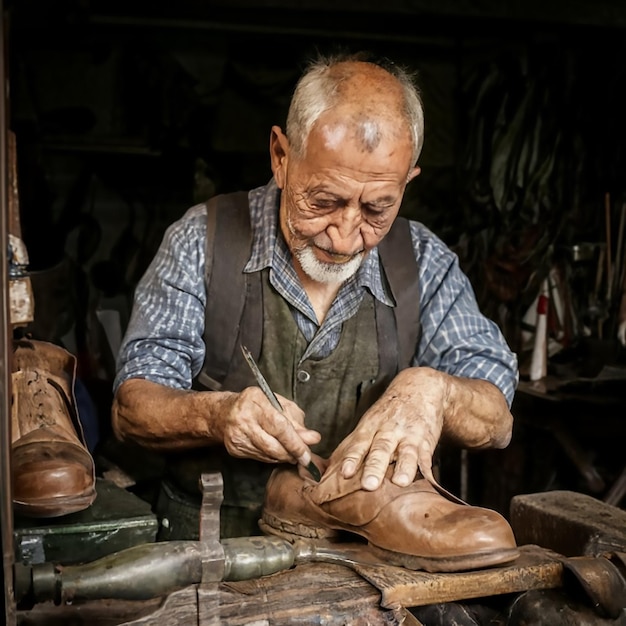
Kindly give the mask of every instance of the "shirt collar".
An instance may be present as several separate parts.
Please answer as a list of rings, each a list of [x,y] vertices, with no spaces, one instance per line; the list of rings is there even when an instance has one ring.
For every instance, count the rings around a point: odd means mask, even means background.
[[[273,259],[275,255],[292,264],[289,251],[283,238],[278,229],[278,219],[280,203],[280,192],[273,177],[268,184],[249,191],[250,214],[253,234],[252,250],[250,258],[244,269],[245,273],[259,271],[267,267],[273,268],[276,264]],[[389,306],[395,306],[394,299],[384,286],[379,258],[378,249],[374,248],[368,254],[357,274],[355,284],[358,288],[367,288],[378,300]]]

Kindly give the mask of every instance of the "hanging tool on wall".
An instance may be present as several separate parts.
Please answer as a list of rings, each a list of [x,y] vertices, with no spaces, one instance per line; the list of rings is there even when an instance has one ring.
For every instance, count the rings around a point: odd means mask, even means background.
[[[25,326],[34,320],[34,297],[30,278],[28,272],[29,259],[27,249],[22,239],[18,186],[17,169],[16,138],[12,131],[7,131],[8,151],[8,198],[9,278],[10,321],[13,328]]]

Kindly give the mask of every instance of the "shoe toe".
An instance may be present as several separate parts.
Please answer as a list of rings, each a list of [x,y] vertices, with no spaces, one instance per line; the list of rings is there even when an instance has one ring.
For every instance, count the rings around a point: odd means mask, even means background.
[[[468,505],[449,514],[441,520],[442,529],[448,537],[448,548],[451,553],[463,554],[516,548],[516,541],[512,530],[508,522],[496,511]]]
[[[53,517],[84,509],[92,503],[95,498],[93,459],[83,448],[68,442],[39,443],[14,448],[12,461],[13,477],[13,498],[16,510],[26,515],[40,517]]]

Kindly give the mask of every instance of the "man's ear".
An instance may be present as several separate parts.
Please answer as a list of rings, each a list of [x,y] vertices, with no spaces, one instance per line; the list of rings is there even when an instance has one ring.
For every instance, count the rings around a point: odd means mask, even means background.
[[[414,166],[409,172],[407,178],[407,184],[421,173],[421,168],[418,166]]]
[[[270,141],[270,155],[272,171],[278,187],[281,191],[284,187],[286,178],[286,170],[288,159],[289,143],[287,138],[279,126],[273,126],[271,130]]]

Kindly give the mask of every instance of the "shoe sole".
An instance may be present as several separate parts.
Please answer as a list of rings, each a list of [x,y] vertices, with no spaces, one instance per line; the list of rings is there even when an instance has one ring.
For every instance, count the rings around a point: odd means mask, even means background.
[[[515,561],[520,555],[519,551],[515,548],[450,557],[437,558],[431,557],[424,557],[395,552],[383,549],[368,542],[373,554],[390,564],[413,570],[422,570],[432,573],[440,572],[449,573],[482,569],[501,565]]]
[[[439,572],[448,573],[487,568],[512,562],[519,557],[519,550],[515,548],[481,552],[468,555],[462,555],[451,557],[428,557],[396,552],[379,547],[368,541],[367,543],[373,553],[382,563],[401,567],[412,570],[422,570],[432,573]],[[313,540],[321,546],[336,546],[341,535],[339,531],[323,527],[314,527],[295,522],[288,522],[264,512],[262,517],[259,521],[259,527],[264,533],[278,536],[292,543],[304,537]],[[343,532],[357,535],[362,542],[362,536],[345,529]]]
[[[35,501],[13,500],[14,511],[26,517],[47,518],[59,517],[87,509],[96,499],[96,493],[93,489],[91,492],[74,496],[67,496],[59,498],[53,498],[43,499]]]

